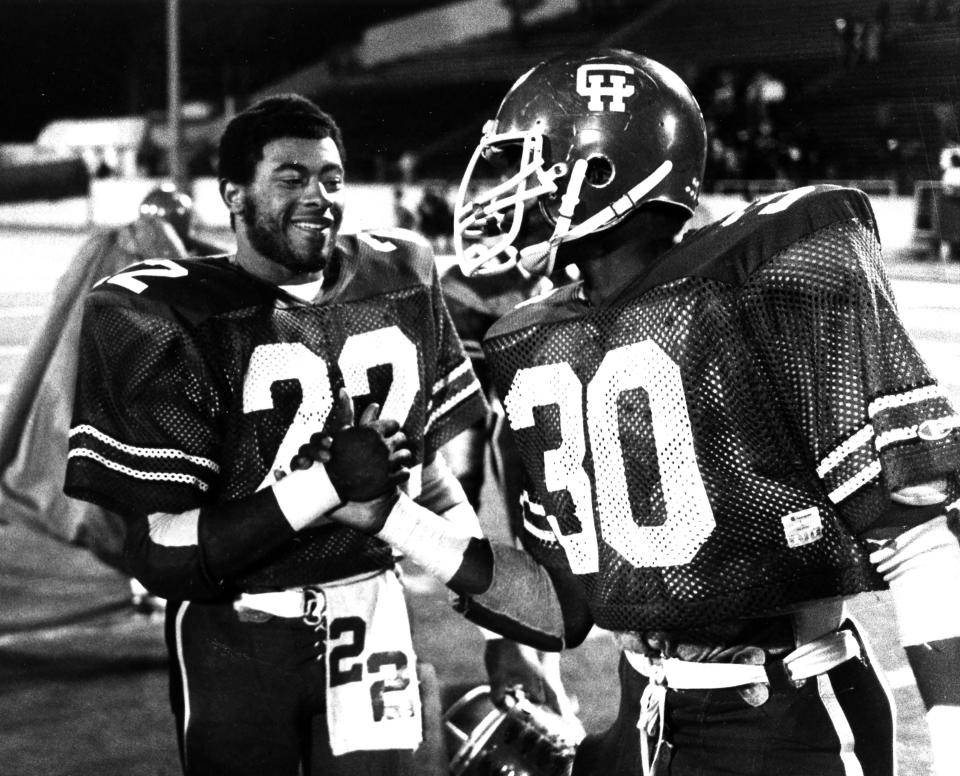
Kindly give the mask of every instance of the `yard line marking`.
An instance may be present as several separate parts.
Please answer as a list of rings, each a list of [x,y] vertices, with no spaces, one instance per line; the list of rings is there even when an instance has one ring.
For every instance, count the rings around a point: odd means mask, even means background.
[[[0,309],[0,318],[36,317],[45,315],[48,309],[45,305],[26,305],[25,306],[5,307]]]
[[[915,679],[912,671],[909,666],[903,666],[901,667],[884,671],[885,677],[891,688],[898,689],[915,685]]]

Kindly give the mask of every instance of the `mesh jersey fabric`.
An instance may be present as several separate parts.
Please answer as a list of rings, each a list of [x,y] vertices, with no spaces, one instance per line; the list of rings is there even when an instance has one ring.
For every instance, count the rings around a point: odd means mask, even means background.
[[[685,239],[609,307],[592,308],[575,283],[519,307],[491,328],[483,345],[530,479],[524,542],[544,565],[568,566],[582,582],[595,623],[610,630],[682,629],[782,611],[799,602],[882,588],[858,536],[880,517],[892,489],[946,475],[955,502],[960,436],[952,407],[905,333],[883,270],[880,247],[869,201],[861,192],[837,187],[808,187],[764,199]]]
[[[225,257],[139,264],[99,284],[90,294],[85,310],[78,381],[66,482],[67,493],[128,516],[182,512],[192,508],[238,500],[284,477],[294,454],[313,432],[333,430],[334,395],[343,386],[355,399],[357,416],[374,400],[382,405],[381,417],[398,419],[413,447],[416,465],[430,461],[443,443],[485,414],[485,403],[442,300],[432,254],[424,242],[391,232],[341,236],[336,257],[317,300],[307,304],[239,270]],[[389,565],[392,553],[384,543],[346,527],[330,525],[299,532],[291,546],[237,581],[239,589],[266,589],[322,582]],[[417,468],[409,486],[416,495]]]
[[[454,263],[441,274],[440,279],[445,301],[453,322],[476,373],[486,391],[490,386],[481,345],[485,333],[497,320],[545,285],[539,278],[525,278],[517,271],[505,273],[467,277],[463,273],[458,264]]]

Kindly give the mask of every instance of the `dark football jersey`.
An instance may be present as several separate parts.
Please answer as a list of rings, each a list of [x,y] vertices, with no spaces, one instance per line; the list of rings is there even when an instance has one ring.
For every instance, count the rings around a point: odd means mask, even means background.
[[[953,410],[904,331],[883,270],[879,242],[869,202],[861,192],[833,187],[807,187],[761,200],[688,237],[608,307],[590,307],[579,285],[564,287],[519,307],[491,328],[483,345],[532,483],[526,520],[526,546],[546,565],[567,564],[583,584],[596,624],[614,630],[679,629],[781,611],[803,601],[882,588],[859,535],[880,517],[892,489],[946,475],[955,501],[960,439]]]
[[[381,417],[399,420],[416,454],[408,490],[416,496],[421,468],[447,440],[483,416],[486,404],[443,303],[432,255],[426,244],[392,232],[341,237],[337,258],[317,298],[308,304],[234,267],[228,256],[182,261],[160,260],[136,265],[98,284],[87,301],[66,483],[66,492],[125,515],[181,512],[197,507],[240,499],[283,478],[296,451],[315,432],[332,430],[334,397],[342,386],[355,398],[357,416],[372,401],[382,404]],[[241,588],[285,587],[333,579],[390,564],[390,550],[384,543],[346,527],[331,525],[300,532],[289,549],[240,581]]]

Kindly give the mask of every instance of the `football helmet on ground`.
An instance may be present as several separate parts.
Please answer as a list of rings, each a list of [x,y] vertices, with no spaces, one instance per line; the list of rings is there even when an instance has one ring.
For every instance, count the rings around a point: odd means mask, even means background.
[[[582,728],[572,725],[564,718],[544,706],[532,703],[519,688],[507,693],[507,710],[498,709],[491,701],[489,685],[479,685],[469,690],[448,707],[443,716],[445,738],[451,759],[450,772],[453,776],[484,776],[489,773],[513,776],[569,776],[577,746],[583,737]]]
[[[525,272],[550,274],[559,244],[613,227],[641,205],[654,201],[678,207],[691,216],[699,198],[706,155],[706,133],[702,113],[690,90],[674,72],[652,60],[625,50],[605,49],[591,55],[574,54],[557,57],[532,68],[514,84],[502,102],[495,118],[485,124],[481,141],[467,167],[460,186],[454,216],[454,244],[464,275],[501,272],[518,264]],[[547,240],[528,246],[515,246],[526,208],[535,201],[554,230]],[[500,182],[483,189],[483,179],[499,174]],[[484,172],[481,160],[492,165],[493,171]]]

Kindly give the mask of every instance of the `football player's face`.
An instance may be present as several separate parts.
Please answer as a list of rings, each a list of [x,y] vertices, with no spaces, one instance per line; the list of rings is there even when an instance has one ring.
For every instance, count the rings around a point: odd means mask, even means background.
[[[330,260],[343,217],[344,197],[344,172],[340,154],[333,139],[280,138],[270,142],[263,148],[263,159],[258,163],[253,181],[246,189],[243,201],[242,217],[251,246],[262,256],[298,274],[322,271]]]

